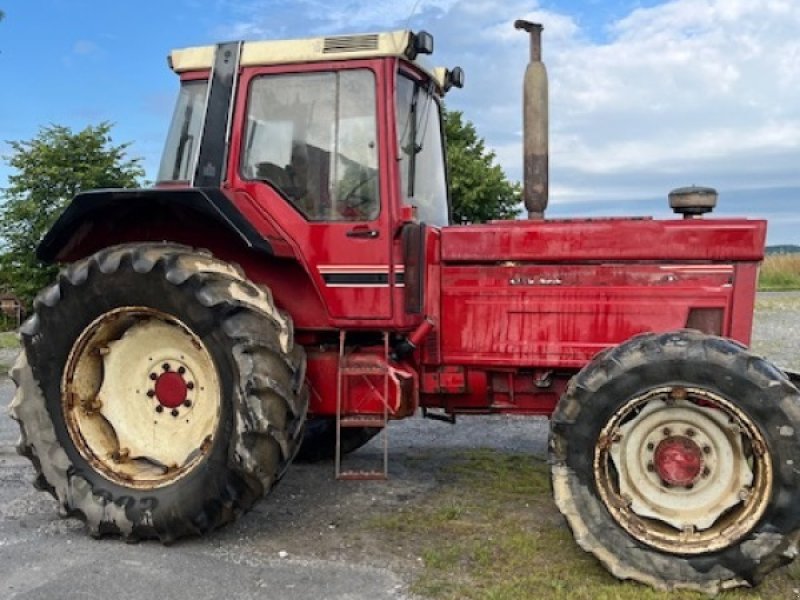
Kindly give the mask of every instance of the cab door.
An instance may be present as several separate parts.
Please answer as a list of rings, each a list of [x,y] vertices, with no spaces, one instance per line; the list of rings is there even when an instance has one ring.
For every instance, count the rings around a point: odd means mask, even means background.
[[[243,73],[240,88],[247,96],[238,120],[242,134],[238,176],[242,185],[292,242],[321,293],[330,317],[340,320],[388,320],[393,316],[392,296],[395,274],[391,258],[392,249],[390,212],[380,200],[387,197],[385,153],[378,152],[385,133],[383,108],[377,100],[381,72],[374,60],[316,65],[294,65],[287,73],[287,67],[264,67]]]

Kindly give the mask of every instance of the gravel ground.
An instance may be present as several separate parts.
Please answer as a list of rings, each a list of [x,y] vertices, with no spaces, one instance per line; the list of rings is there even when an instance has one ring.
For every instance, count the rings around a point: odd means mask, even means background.
[[[276,491],[239,522],[203,539],[183,542],[168,550],[149,542],[135,546],[88,540],[77,520],[57,518],[54,500],[31,489],[32,468],[12,451],[17,437],[16,425],[5,415],[0,415],[0,598],[134,597],[153,590],[152,581],[135,575],[144,570],[158,582],[158,591],[173,598],[213,598],[224,589],[229,597],[257,597],[268,589],[269,598],[407,598],[406,586],[420,561],[419,548],[392,545],[371,535],[363,525],[373,516],[424,503],[437,486],[437,476],[461,449],[490,448],[505,452],[520,452],[543,458],[546,454],[547,420],[499,416],[459,418],[457,426],[416,418],[390,424],[390,480],[386,482],[334,482],[331,463],[294,465]],[[800,292],[759,294],[753,348],[783,367],[800,370]],[[353,460],[376,463],[381,457],[380,436],[352,456]],[[0,377],[0,405],[8,405],[14,387],[9,380]],[[113,585],[108,583],[116,564],[125,563],[132,572]],[[49,564],[69,557],[81,572],[78,576],[64,566],[53,572]],[[181,567],[195,579],[169,578],[169,570]],[[77,579],[74,595],[65,594],[64,577]],[[11,351],[0,350],[0,364],[11,362]]]
[[[779,366],[800,372],[800,292],[763,292],[758,295],[753,335],[752,349],[766,357]]]
[[[18,352],[16,349],[10,348],[0,348],[0,377],[5,377],[7,371],[11,366]]]

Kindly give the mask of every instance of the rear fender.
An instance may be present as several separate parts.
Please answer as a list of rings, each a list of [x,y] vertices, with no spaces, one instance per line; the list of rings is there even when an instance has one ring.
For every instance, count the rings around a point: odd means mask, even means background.
[[[225,243],[237,245],[242,249],[268,255],[275,254],[273,246],[248,220],[231,200],[219,188],[177,188],[173,189],[112,189],[91,191],[77,195],[44,237],[37,249],[37,257],[45,263],[73,261],[102,247],[128,241],[157,241],[166,240],[207,247],[213,242],[207,235],[224,239]]]

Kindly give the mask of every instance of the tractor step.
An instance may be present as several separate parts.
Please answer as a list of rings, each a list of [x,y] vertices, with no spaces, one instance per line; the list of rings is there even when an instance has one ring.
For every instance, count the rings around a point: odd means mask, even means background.
[[[349,375],[355,375],[378,376],[388,373],[388,369],[386,361],[380,357],[376,356],[363,356],[346,356],[341,362],[341,373]]]
[[[385,367],[359,366],[346,366],[341,369],[342,374],[352,375],[379,376],[389,373]]]
[[[367,427],[374,428],[384,428],[386,425],[386,420],[380,415],[355,415],[353,416],[342,416],[339,421],[340,427],[345,428]]]
[[[389,417],[389,381],[390,377],[389,358],[389,332],[383,332],[383,355],[355,355],[347,353],[346,331],[342,330],[339,335],[339,355],[337,379],[335,468],[335,479],[350,480],[388,480],[388,436],[387,425]],[[382,437],[382,461],[381,468],[372,470],[342,469],[342,430],[347,428],[378,428]],[[382,383],[374,385],[370,384],[382,403],[382,412],[378,414],[356,414],[350,403],[350,381],[354,378],[362,378],[367,381],[368,377],[379,377]]]
[[[353,480],[357,481],[380,480],[384,480],[388,479],[388,475],[385,471],[373,470],[348,470],[344,471],[340,471],[337,478],[341,480]]]

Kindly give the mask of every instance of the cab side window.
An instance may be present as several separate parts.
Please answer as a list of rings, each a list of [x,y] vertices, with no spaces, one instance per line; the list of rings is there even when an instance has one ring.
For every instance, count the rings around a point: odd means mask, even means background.
[[[429,86],[421,85],[399,73],[396,88],[396,109],[399,161],[401,181],[401,193],[406,203],[415,207],[420,220],[431,225],[444,226],[449,223],[449,208],[441,113],[441,106]]]
[[[365,68],[337,72],[267,75],[254,79],[250,87],[248,103],[247,128],[241,167],[244,178],[266,181],[280,191],[306,219],[313,221],[355,221],[376,219],[380,211],[375,89],[375,75]]]

